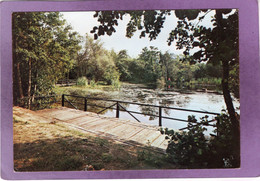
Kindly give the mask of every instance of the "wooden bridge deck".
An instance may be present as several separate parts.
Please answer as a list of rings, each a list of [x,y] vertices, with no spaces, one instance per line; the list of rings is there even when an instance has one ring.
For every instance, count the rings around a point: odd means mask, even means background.
[[[167,140],[165,140],[165,136],[160,133],[158,126],[154,126],[129,120],[125,120],[112,117],[107,117],[90,112],[86,112],[78,110],[68,108],[64,107],[58,107],[60,108],[48,109],[33,112],[35,113],[33,114],[42,118],[51,121],[60,121],[64,122],[70,126],[90,133],[100,137],[105,138],[127,144],[139,146],[145,146],[149,145],[161,151],[165,151],[167,147]],[[22,114],[19,107],[14,107],[13,114]]]

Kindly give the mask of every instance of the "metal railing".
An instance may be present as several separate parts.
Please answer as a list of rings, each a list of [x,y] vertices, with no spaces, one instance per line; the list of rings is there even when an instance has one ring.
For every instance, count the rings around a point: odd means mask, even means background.
[[[126,112],[133,117],[136,121],[141,122],[134,114],[141,114],[141,115],[157,117],[159,118],[158,125],[162,127],[162,123],[163,119],[167,119],[177,121],[185,122],[189,123],[192,121],[182,119],[165,116],[162,115],[162,110],[165,109],[184,111],[194,113],[200,113],[214,115],[219,115],[219,113],[203,111],[188,109],[178,108],[174,107],[170,107],[154,105],[140,103],[132,102],[117,100],[100,98],[90,97],[79,96],[75,95],[71,95],[63,94],[62,97],[62,104],[63,108],[65,106],[65,102],[68,102],[73,108],[78,109],[79,109],[75,104],[75,103],[80,104],[84,106],[84,111],[88,111],[88,106],[94,106],[98,107],[103,108],[102,110],[97,112],[98,115],[108,109],[116,110],[116,118],[120,118],[120,111],[122,111]],[[127,110],[122,104],[130,104],[142,106],[146,106],[156,108],[158,109],[158,115],[155,114],[145,113],[134,111]],[[89,103],[88,100],[112,102],[112,104],[108,106],[103,106],[95,104]],[[84,99],[84,103],[70,101],[67,97],[81,98]],[[197,125],[216,126],[214,125],[209,123],[216,121],[217,120],[212,120],[202,123],[197,123]],[[186,127],[179,130],[187,129],[189,127]]]

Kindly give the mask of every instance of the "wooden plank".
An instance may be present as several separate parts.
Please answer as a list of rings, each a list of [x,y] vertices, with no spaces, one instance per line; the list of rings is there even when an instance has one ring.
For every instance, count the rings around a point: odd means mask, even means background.
[[[137,134],[145,128],[133,126],[128,126],[127,130],[123,130],[119,131],[116,133],[120,138],[124,139],[128,139],[136,134]]]
[[[35,112],[43,116],[53,116],[61,114],[64,114],[64,110],[62,109],[49,109],[45,111],[43,110],[37,111]]]
[[[54,115],[51,117],[64,121],[66,121],[74,119],[81,117],[86,116],[84,113],[84,112],[80,114],[81,113],[74,114],[76,113],[65,112],[61,114],[58,114]]]
[[[108,132],[107,131],[114,128],[118,126],[121,126],[121,124],[115,123],[116,122],[110,123],[106,120],[103,120],[103,122],[93,126],[92,126],[88,128],[94,131],[104,132]],[[106,128],[109,127],[111,128]]]
[[[107,132],[112,129],[122,125],[124,123],[118,122],[107,122],[107,124],[102,125],[99,127],[99,131],[102,132]]]
[[[132,127],[128,129],[126,134],[125,130],[124,132],[125,133],[120,136],[124,139],[128,139],[129,141],[129,139],[143,130],[145,129],[141,127]],[[129,129],[129,133],[128,131]]]
[[[165,135],[162,135],[160,136],[150,144],[152,145],[150,146],[159,147],[165,139]]]
[[[100,125],[108,123],[107,122],[107,120],[103,119],[99,119],[101,118],[97,119],[94,121],[89,123],[87,122],[83,124],[79,125],[80,126],[84,128],[86,128],[90,130],[96,129],[94,128],[99,126]]]
[[[149,135],[147,137],[147,141],[148,139],[151,145],[160,135],[161,137],[161,133],[158,131],[154,131]]]
[[[122,124],[122,125],[116,127],[109,130],[107,130],[107,133],[116,135],[122,131],[126,131],[129,127],[130,126],[126,124]]]
[[[77,125],[81,125],[93,122],[97,120],[98,119],[100,118],[96,117],[93,117],[85,116],[83,117],[79,117],[75,119],[67,121],[67,122]]]
[[[136,141],[145,145],[148,146],[147,143],[148,145],[148,138],[147,140],[148,135],[153,134],[151,133],[155,133],[151,130],[147,129],[144,129],[137,134],[129,138],[131,140]]]
[[[158,147],[166,150],[168,145],[168,140],[165,139]]]

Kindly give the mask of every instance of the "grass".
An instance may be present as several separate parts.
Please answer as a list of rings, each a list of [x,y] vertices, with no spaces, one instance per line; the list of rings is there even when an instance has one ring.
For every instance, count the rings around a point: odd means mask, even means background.
[[[178,168],[174,165],[170,164],[165,161],[165,156],[161,154],[146,149],[117,143],[91,135],[83,131],[71,128],[62,123],[57,123],[39,122],[32,119],[26,120],[16,116],[14,116],[13,124],[14,128],[14,171],[58,171],[103,170],[155,169],[163,169]]]
[[[87,95],[96,96],[101,96],[108,97],[112,95],[113,94],[118,94],[118,91],[115,91],[115,90],[112,86],[99,84],[97,84],[93,87],[89,86],[84,87],[80,86],[76,86],[76,85],[68,87],[63,87],[55,86],[54,89],[54,93],[57,95],[67,94],[83,96],[89,96]]]

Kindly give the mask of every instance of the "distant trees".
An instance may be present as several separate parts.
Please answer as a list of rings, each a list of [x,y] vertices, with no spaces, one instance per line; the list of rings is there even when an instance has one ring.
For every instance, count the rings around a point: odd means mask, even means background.
[[[131,70],[130,71],[130,66],[132,65],[134,60],[127,54],[127,50],[122,50],[117,53],[113,51],[111,52],[116,66],[117,67],[120,74],[120,80],[123,81],[127,81],[131,80],[132,76],[133,76]]]
[[[181,56],[177,56],[168,52],[163,53],[157,48],[152,46],[150,47],[144,47],[137,58],[135,60],[128,55],[126,50],[122,50],[118,53],[114,52],[112,53],[114,58],[115,64],[120,74],[120,81],[128,81],[138,83],[145,83],[154,86],[159,85],[160,88],[165,88],[167,84],[179,88],[184,85],[189,85],[190,81],[194,81],[207,78],[208,83],[214,83],[211,81],[215,78],[221,78],[221,68],[218,66],[214,66],[210,63],[192,65],[188,62],[184,62],[180,61]]]
[[[100,40],[96,41],[87,34],[86,35],[86,40],[85,45],[82,52],[78,53],[75,69],[77,73],[77,77],[80,77],[84,76],[88,78],[90,80],[94,80],[95,82],[100,81],[104,81],[108,84],[112,84],[113,81],[119,81],[119,73],[115,64],[113,57],[113,53],[109,51],[104,48],[102,43]]]
[[[37,95],[50,93],[55,82],[69,71],[73,64],[76,58],[77,52],[80,48],[79,44],[80,40],[79,35],[75,32],[71,32],[71,27],[65,25],[65,20],[62,20],[60,13],[56,12],[45,13],[41,12],[19,12],[17,13],[13,13],[12,20],[13,46],[13,92],[14,102],[15,104],[18,98],[28,97],[28,103],[29,107],[32,99]]]

